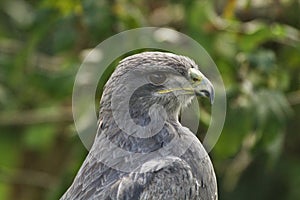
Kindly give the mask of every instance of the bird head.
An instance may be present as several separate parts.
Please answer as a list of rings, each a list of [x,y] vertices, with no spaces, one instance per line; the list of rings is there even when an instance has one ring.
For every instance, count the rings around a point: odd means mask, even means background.
[[[136,124],[145,125],[150,122],[149,109],[154,105],[160,105],[165,109],[167,116],[173,116],[177,118],[181,107],[188,105],[195,96],[207,97],[213,104],[214,96],[214,88],[210,81],[200,72],[196,63],[187,57],[176,55],[171,53],[153,52],[146,52],[127,57],[121,61],[110,79],[106,85],[109,88],[114,90],[114,96],[117,102],[116,107],[120,103],[128,100],[129,110],[131,118],[135,120]]]
[[[166,83],[161,84],[162,88],[155,92],[159,95],[164,95],[172,93],[179,99],[181,99],[181,105],[185,105],[189,103],[189,100],[195,96],[205,97],[209,99],[212,105],[214,98],[214,88],[210,81],[195,67],[193,66],[185,70],[185,76],[182,76],[182,74],[174,74],[170,76],[165,74],[164,72],[151,74],[148,76],[154,80],[158,79],[165,80]],[[149,82],[154,82],[153,80]],[[159,81],[162,82],[164,81]]]

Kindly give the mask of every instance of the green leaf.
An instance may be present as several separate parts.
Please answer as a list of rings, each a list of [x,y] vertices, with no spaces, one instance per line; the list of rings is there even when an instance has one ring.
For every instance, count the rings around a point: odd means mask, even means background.
[[[36,151],[40,151],[48,149],[51,147],[52,147],[56,134],[56,128],[52,125],[33,125],[35,126],[31,126],[25,131],[23,140],[26,147],[32,150]]]
[[[237,107],[239,108],[229,109],[228,111],[225,123],[224,128],[220,137],[217,144],[214,149],[214,153],[221,158],[227,158],[233,156],[239,151],[242,144],[242,141],[245,136],[246,135],[251,131],[253,123],[253,116],[250,111],[246,108]]]

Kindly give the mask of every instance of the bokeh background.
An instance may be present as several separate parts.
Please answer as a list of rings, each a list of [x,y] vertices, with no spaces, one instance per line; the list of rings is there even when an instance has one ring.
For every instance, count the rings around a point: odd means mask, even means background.
[[[108,37],[125,30],[146,26],[169,27],[188,35],[200,43],[208,52],[219,68],[226,86],[228,111],[223,132],[216,146],[210,154],[216,170],[219,187],[220,200],[247,200],[254,199],[291,200],[300,199],[300,14],[300,0],[216,0],[212,1],[146,0],[65,0],[61,1],[51,0],[0,0],[0,6],[0,199],[9,200],[17,200],[58,199],[70,185],[87,152],[77,135],[74,126],[71,107],[73,83],[78,69],[86,53]],[[209,121],[202,119],[199,135],[207,128]],[[97,96],[101,96],[101,88],[109,76],[108,72],[101,82]]]

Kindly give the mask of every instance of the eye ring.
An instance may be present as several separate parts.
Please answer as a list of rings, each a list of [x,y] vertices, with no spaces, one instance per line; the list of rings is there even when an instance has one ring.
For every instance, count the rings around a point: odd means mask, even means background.
[[[167,77],[165,73],[153,73],[148,76],[150,77],[148,77],[150,82],[155,85],[160,85],[164,83],[166,81]]]

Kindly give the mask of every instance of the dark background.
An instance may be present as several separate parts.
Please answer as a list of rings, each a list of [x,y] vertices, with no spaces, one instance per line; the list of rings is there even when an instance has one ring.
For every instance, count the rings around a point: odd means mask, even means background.
[[[61,1],[49,0],[34,1],[16,0],[1,0],[0,7],[0,199],[13,200],[58,199],[71,183],[87,152],[76,134],[72,117],[71,105],[73,84],[76,73],[87,51],[93,48],[108,37],[125,30],[147,26],[170,27],[188,35],[203,45],[217,65],[225,83],[228,101],[227,116],[222,134],[211,154],[218,180],[220,200],[277,199],[294,200],[300,198],[300,33],[300,9],[298,0],[275,0],[271,1],[247,0],[240,1],[234,0],[221,1],[133,0],[96,1],[90,0],[65,0]],[[201,131],[207,129],[207,120],[201,120]],[[109,74],[98,84],[103,85]],[[98,96],[102,95],[100,86]]]

